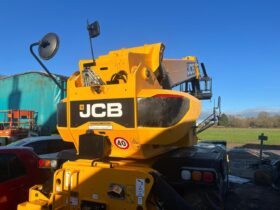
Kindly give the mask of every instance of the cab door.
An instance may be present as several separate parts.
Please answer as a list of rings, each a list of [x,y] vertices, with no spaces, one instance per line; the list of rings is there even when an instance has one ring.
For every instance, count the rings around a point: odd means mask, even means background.
[[[17,204],[24,201],[28,199],[28,189],[30,184],[28,180],[26,168],[15,154],[11,154],[0,154],[0,210],[4,210],[8,209],[12,210],[16,209]]]

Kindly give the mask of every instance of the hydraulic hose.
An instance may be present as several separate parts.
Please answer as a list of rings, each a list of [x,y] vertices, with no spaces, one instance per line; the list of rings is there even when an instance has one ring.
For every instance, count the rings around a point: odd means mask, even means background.
[[[182,198],[166,181],[159,175],[153,172],[150,174],[154,177],[154,181],[153,192],[159,202],[164,210],[175,210],[173,209],[180,210],[192,210],[192,209],[185,199]]]

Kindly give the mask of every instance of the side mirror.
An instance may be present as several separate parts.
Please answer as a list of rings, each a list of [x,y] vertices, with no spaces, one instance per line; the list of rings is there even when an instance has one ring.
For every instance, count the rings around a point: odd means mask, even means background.
[[[52,58],[56,53],[59,47],[59,40],[58,36],[54,33],[49,33],[45,35],[41,41],[40,41],[38,50],[40,57],[44,60],[48,60]]]
[[[87,29],[89,33],[90,38],[94,38],[100,35],[100,27],[98,21],[96,21],[90,24],[88,24]]]
[[[38,42],[32,43],[29,48],[31,53],[33,56],[38,62],[46,72],[49,76],[63,92],[64,90],[65,92],[64,88],[57,80],[49,71],[47,68],[39,58],[34,52],[33,47],[38,46],[38,52],[40,56],[43,60],[48,60],[52,58],[56,53],[58,49],[59,45],[59,40],[58,36],[54,33],[47,33],[43,38],[43,39]]]

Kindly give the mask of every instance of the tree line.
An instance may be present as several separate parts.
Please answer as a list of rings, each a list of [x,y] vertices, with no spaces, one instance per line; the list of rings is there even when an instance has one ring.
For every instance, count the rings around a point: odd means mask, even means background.
[[[248,128],[248,127],[255,128],[280,128],[280,115],[275,115],[273,116],[266,112],[261,112],[255,117],[245,117],[233,115],[226,115],[224,112],[219,118],[218,126],[222,126],[229,127]]]

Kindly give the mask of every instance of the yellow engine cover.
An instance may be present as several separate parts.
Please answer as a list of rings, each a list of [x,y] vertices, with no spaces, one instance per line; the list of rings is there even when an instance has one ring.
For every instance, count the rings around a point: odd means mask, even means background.
[[[144,159],[153,157],[175,148],[187,146],[190,146],[196,143],[196,138],[194,132],[195,123],[200,114],[200,101],[194,97],[188,94],[173,90],[166,90],[162,88],[158,81],[157,75],[161,66],[161,60],[164,46],[161,44],[155,44],[139,47],[119,50],[110,52],[108,55],[100,56],[96,61],[96,66],[89,66],[90,60],[84,60],[80,61],[80,70],[72,75],[69,79],[67,85],[67,97],[58,105],[58,131],[64,140],[74,142],[77,149],[79,150],[79,138],[89,130],[93,131],[96,135],[108,136],[110,143],[110,157],[131,158]],[[83,72],[86,68],[98,75],[102,81],[102,84],[96,85],[86,85]]]

